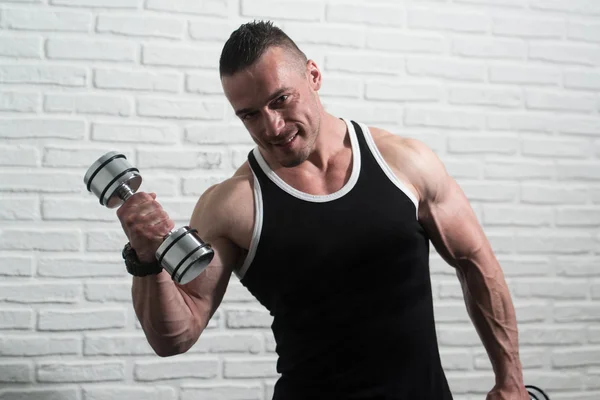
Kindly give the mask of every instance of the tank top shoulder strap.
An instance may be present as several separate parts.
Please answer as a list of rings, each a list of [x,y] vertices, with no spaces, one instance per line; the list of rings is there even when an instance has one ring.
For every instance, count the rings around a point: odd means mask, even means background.
[[[364,159],[367,154],[370,153],[366,140],[365,136],[365,132],[363,130],[363,126],[355,121],[350,119],[349,123],[351,124],[354,129],[355,135],[357,139],[359,145],[361,157],[362,158]]]
[[[248,160],[251,168],[254,174],[261,182],[262,183],[267,177],[266,175],[260,166],[254,154],[255,148],[253,148],[248,154]]]
[[[396,175],[385,160],[368,128],[365,124],[352,121],[353,126],[354,125],[361,151],[361,155],[363,162],[367,168],[375,168],[383,172],[389,181],[404,193],[411,201],[415,207],[415,214],[418,219],[418,201],[416,197],[400,179]]]

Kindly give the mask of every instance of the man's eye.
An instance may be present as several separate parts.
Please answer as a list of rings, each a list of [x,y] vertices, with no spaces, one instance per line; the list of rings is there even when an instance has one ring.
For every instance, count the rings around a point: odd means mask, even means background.
[[[252,119],[256,114],[255,112],[250,112],[252,113],[247,113],[242,116],[241,119],[245,121]]]
[[[288,95],[283,95],[281,96],[277,99],[276,99],[275,103],[280,104],[286,101],[288,97]]]

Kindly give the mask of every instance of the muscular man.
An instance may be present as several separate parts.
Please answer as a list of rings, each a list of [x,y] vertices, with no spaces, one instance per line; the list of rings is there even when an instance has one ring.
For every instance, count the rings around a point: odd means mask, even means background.
[[[323,76],[314,61],[307,59],[288,36],[269,22],[254,22],[240,26],[225,44],[220,61],[220,73],[225,95],[257,146],[232,177],[208,189],[200,198],[189,223],[215,249],[215,257],[199,278],[179,287],[165,272],[132,279],[134,307],[148,340],[158,355],[169,356],[186,352],[196,343],[222,300],[232,271],[274,318],[272,328],[277,345],[279,378],[274,391],[274,399],[426,399],[439,400],[452,398],[440,360],[435,330],[428,259],[430,242],[458,274],[469,314],[492,362],[496,381],[487,399],[529,399],[523,384],[514,309],[500,266],[462,190],[448,174],[437,156],[423,143],[327,113],[318,98]],[[162,238],[174,225],[152,194],[137,193],[117,211],[123,227],[140,260],[149,263]]]

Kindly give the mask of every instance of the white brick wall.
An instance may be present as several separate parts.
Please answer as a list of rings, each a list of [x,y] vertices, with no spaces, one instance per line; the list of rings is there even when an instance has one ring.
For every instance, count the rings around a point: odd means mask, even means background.
[[[118,256],[125,239],[113,211],[105,209],[83,188],[83,173],[96,158],[110,149],[124,152],[143,173],[145,190],[155,192],[177,224],[186,223],[198,196],[210,185],[227,177],[245,158],[253,144],[223,97],[217,71],[220,49],[234,27],[251,19],[273,18],[324,70],[323,101],[331,112],[423,140],[437,152],[466,191],[503,266],[516,305],[526,382],[545,387],[553,399],[600,399],[600,79],[600,3],[592,0],[313,0],[309,1],[235,0],[8,0],[0,2],[0,327],[0,400],[106,400],[110,399],[191,400],[270,399],[276,379],[275,345],[269,329],[271,317],[234,277],[221,308],[190,353],[164,360],[155,355],[145,340],[131,307],[130,280]],[[494,382],[490,363],[463,306],[461,289],[452,270],[433,252],[431,264],[439,343],[450,384],[457,400],[481,399]]]

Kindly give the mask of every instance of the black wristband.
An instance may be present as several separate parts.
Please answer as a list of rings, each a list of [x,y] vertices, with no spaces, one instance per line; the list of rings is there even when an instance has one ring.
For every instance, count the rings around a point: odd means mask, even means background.
[[[159,265],[157,261],[149,263],[144,263],[140,261],[135,251],[128,242],[125,246],[122,251],[122,256],[125,262],[126,268],[131,275],[140,277],[159,274],[163,268]]]

